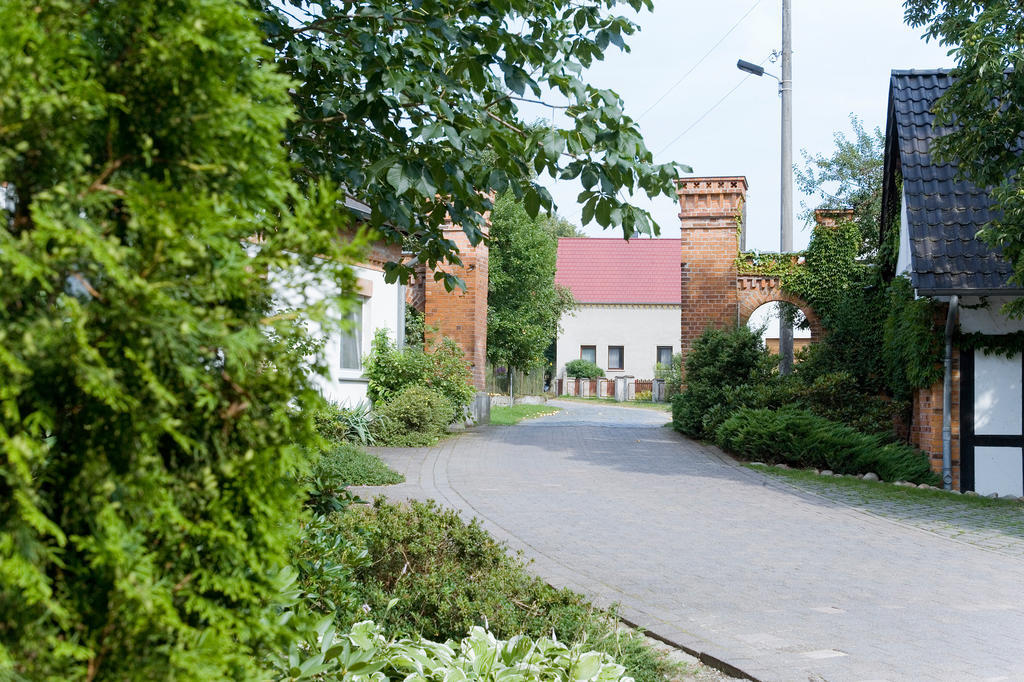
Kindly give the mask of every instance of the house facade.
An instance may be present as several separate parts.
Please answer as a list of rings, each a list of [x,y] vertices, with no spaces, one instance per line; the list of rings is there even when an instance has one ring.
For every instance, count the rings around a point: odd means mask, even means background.
[[[631,376],[640,379],[653,379],[656,363],[670,363],[672,354],[680,352],[680,312],[679,239],[561,238],[558,244],[555,284],[567,287],[577,301],[577,308],[562,318],[556,344],[555,378],[565,378],[565,363],[580,358],[592,361],[604,370],[607,377]]]
[[[883,194],[882,239],[891,238],[898,229],[899,252],[893,276],[908,276],[917,297],[928,297],[938,303],[944,315],[946,348],[944,381],[914,394],[912,442],[930,455],[934,469],[945,476],[949,488],[985,494],[1024,496],[1024,366],[1021,351],[994,352],[1024,330],[1024,321],[1007,317],[1001,310],[1005,303],[1024,295],[1024,289],[1008,281],[1013,268],[997,250],[976,238],[977,231],[995,217],[987,192],[957,178],[957,165],[938,161],[932,158],[933,141],[947,131],[934,127],[933,105],[953,81],[948,71],[894,71],[891,77],[887,126]]]

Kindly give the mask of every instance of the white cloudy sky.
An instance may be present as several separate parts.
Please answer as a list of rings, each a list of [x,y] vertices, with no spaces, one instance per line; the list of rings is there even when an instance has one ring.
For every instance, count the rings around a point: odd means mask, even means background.
[[[747,76],[734,67],[738,58],[759,63],[781,44],[781,0],[719,0],[709,3],[684,0],[656,0],[654,13],[642,12],[635,18],[643,29],[631,39],[632,52],[626,55],[614,49],[587,74],[592,85],[614,89],[626,100],[626,113],[637,120],[657,161],[673,160],[692,166],[696,175],[746,175],[748,182],[748,248],[771,251],[779,247],[780,106],[775,79]],[[889,73],[892,69],[949,67],[953,63],[942,46],[919,39],[920,31],[906,27],[899,0],[793,0],[794,161],[801,163],[800,151],[830,153],[835,130],[849,131],[849,114],[856,114],[870,128],[885,126]],[[653,213],[665,237],[678,237],[677,205],[663,197],[656,202],[639,202]],[[579,224],[578,185],[558,182],[551,187],[560,213]],[[805,247],[809,234],[797,220],[794,239],[796,248]],[[696,67],[697,62],[746,14],[737,27]],[[616,236],[593,225],[585,230],[593,236]],[[794,198],[797,214],[805,197]],[[765,63],[778,74],[779,66]]]

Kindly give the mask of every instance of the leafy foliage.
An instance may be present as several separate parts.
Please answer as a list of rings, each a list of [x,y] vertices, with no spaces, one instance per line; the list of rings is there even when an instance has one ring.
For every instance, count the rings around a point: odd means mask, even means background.
[[[341,407],[333,403],[314,413],[314,420],[318,433],[327,440],[334,443],[346,442],[360,443],[364,445],[374,445],[372,430],[373,415],[369,406],[363,403],[359,403],[352,407]]]
[[[622,229],[625,237],[657,231],[648,214],[619,197],[636,192],[674,197],[673,181],[682,166],[655,163],[617,93],[585,84],[580,75],[612,45],[623,50],[636,25],[612,11],[620,0],[514,0],[498,3],[466,3],[459,0],[324,2],[251,0],[263,13],[262,26],[284,72],[295,78],[294,101],[299,114],[287,130],[291,153],[302,162],[301,181],[329,178],[372,209],[371,223],[396,243],[403,241],[429,267],[446,258],[457,261],[440,229],[447,220],[462,227],[474,245],[482,239],[482,217],[491,207],[490,196],[511,191],[531,216],[553,205],[549,194],[536,180],[537,174],[580,182],[584,221]],[[544,96],[547,91],[567,106],[572,125],[565,129],[530,127],[518,109],[522,102]],[[388,278],[409,275],[414,265],[391,263]],[[650,0],[627,0],[633,10],[651,6]]]
[[[888,313],[884,321],[882,351],[887,386],[897,399],[910,400],[913,390],[929,387],[942,379],[943,371],[941,363],[944,351],[944,330],[937,323],[938,306],[929,298],[915,299],[910,281],[905,277],[897,277],[888,288]]]
[[[371,352],[364,364],[364,373],[368,380],[367,395],[377,406],[391,402],[406,387],[416,385],[434,389],[447,400],[451,407],[449,423],[472,401],[475,392],[470,382],[470,371],[463,352],[453,340],[446,338],[430,353],[416,347],[396,348],[385,330],[377,330],[371,346]]]
[[[339,602],[347,595],[354,595],[348,606],[337,610],[336,621],[341,626],[370,614],[389,637],[419,634],[432,640],[458,639],[474,626],[487,626],[498,638],[555,636],[562,642],[586,642],[586,647],[613,655],[635,679],[648,682],[665,679],[669,666],[644,645],[640,636],[618,632],[614,617],[596,610],[579,595],[567,590],[556,590],[528,572],[521,561],[513,557],[474,521],[465,524],[455,512],[439,508],[433,503],[414,502],[396,507],[378,498],[371,507],[351,507],[345,514],[329,517],[336,529],[323,535],[340,540],[336,548],[321,555],[330,563],[349,566],[339,574],[345,589],[332,589],[329,576],[309,588],[320,594],[337,594]],[[351,604],[361,605],[353,612]]]
[[[510,192],[495,201],[490,235],[487,337],[487,355],[492,364],[527,371],[540,367],[545,363],[544,353],[560,329],[560,317],[575,306],[573,296],[566,288],[555,285],[557,242],[543,226],[542,218],[530,218],[522,202],[516,200]]]
[[[859,118],[851,113],[850,118],[853,136],[850,140],[843,131],[834,133],[835,151],[827,157],[819,153],[813,156],[802,150],[804,168],[795,168],[795,178],[798,189],[806,195],[813,195],[817,201],[812,208],[804,204],[803,217],[807,225],[814,225],[814,209],[836,210],[852,208],[860,237],[859,253],[863,256],[871,256],[878,250],[879,231],[878,222],[881,211],[882,180],[884,156],[884,134],[878,127],[869,132],[864,127]]]
[[[438,391],[419,384],[412,384],[401,389],[389,402],[376,406],[377,418],[375,422],[375,437],[381,445],[401,447],[421,447],[435,444],[446,429],[456,418],[457,412],[449,400]]]
[[[325,450],[313,466],[311,471],[312,475],[328,480],[335,486],[344,487],[355,485],[368,485],[372,486],[396,484],[404,481],[404,477],[392,470],[378,458],[352,443],[342,443]]]
[[[715,407],[732,403],[725,398],[738,387],[763,385],[771,374],[775,361],[765,348],[758,333],[744,326],[732,330],[706,329],[694,343],[692,351],[686,358],[685,371],[687,390],[672,399],[673,428],[698,439],[709,435],[711,422],[705,422]]]
[[[567,376],[591,379],[599,378],[604,376],[604,370],[594,363],[583,359],[575,359],[566,363],[565,370]]]
[[[436,642],[417,637],[397,639],[387,637],[372,621],[357,622],[347,634],[339,634],[328,619],[298,632],[291,657],[280,661],[279,670],[285,679],[364,679],[381,682],[392,679],[454,680],[493,682],[503,680],[518,680],[525,682],[632,682],[624,667],[606,653],[588,650],[582,641],[571,646],[547,637],[534,638],[518,636],[507,641],[499,640],[482,627],[474,627],[460,641]]]
[[[935,39],[949,48],[956,61],[953,83],[936,104],[935,128],[943,133],[934,143],[937,159],[957,162],[960,173],[980,188],[990,188],[995,205],[1003,213],[978,232],[980,237],[1003,253],[1014,265],[1013,281],[1024,285],[1024,194],[1020,134],[1024,127],[1024,43],[1020,38],[1024,25],[1024,15],[1017,0],[947,0],[907,0],[904,4],[906,22],[913,27],[923,27],[925,39]],[[1015,300],[1007,309],[1016,316],[1024,315],[1024,300]]]
[[[666,397],[670,399],[681,391],[682,379],[683,357],[681,353],[676,353],[672,355],[671,363],[667,365],[656,363],[654,374],[655,379],[665,379],[665,389]]]
[[[860,474],[875,472],[882,480],[891,481],[903,480],[934,485],[940,481],[938,475],[931,471],[927,456],[906,444],[887,442],[882,435],[868,435],[797,408],[789,407],[783,409],[743,408],[735,412],[716,429],[715,440],[720,446],[751,459],[759,459],[768,463],[783,463],[794,466],[828,469],[837,473]]]
[[[33,679],[203,679],[260,677],[253,655],[278,628],[270,605],[301,511],[307,443],[317,441],[311,414],[321,402],[309,379],[306,334],[300,320],[329,322],[301,299],[289,314],[271,314],[272,287],[324,282],[350,293],[353,283],[340,266],[358,251],[338,244],[337,196],[313,182],[302,195],[293,184],[281,133],[292,115],[289,79],[270,67],[274,53],[261,45],[254,14],[232,0],[145,3],[64,1],[44,4],[13,0],[0,4],[0,269],[0,638],[0,676]]]

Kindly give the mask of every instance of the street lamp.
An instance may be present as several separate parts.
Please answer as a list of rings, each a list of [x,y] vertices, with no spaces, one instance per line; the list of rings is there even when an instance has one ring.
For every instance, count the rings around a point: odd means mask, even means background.
[[[781,192],[780,231],[780,253],[791,253],[793,249],[793,204],[792,123],[792,55],[791,32],[791,0],[782,0],[782,73],[781,78],[767,72],[759,65],[740,59],[737,63],[737,68],[755,76],[769,75],[778,81],[782,112],[781,117]],[[793,361],[793,338],[792,319],[787,320],[788,315],[780,315],[780,373],[787,374],[791,372]]]

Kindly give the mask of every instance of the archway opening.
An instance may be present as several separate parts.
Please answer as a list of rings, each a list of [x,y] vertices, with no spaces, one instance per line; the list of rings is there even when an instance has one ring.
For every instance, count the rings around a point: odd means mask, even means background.
[[[779,301],[770,301],[759,306],[751,313],[746,323],[749,328],[756,331],[760,330],[762,339],[770,352],[778,354],[779,350],[779,335],[780,323],[783,313],[783,306],[789,306],[794,312],[794,352],[798,351],[817,340],[806,323],[806,313],[797,306]]]

